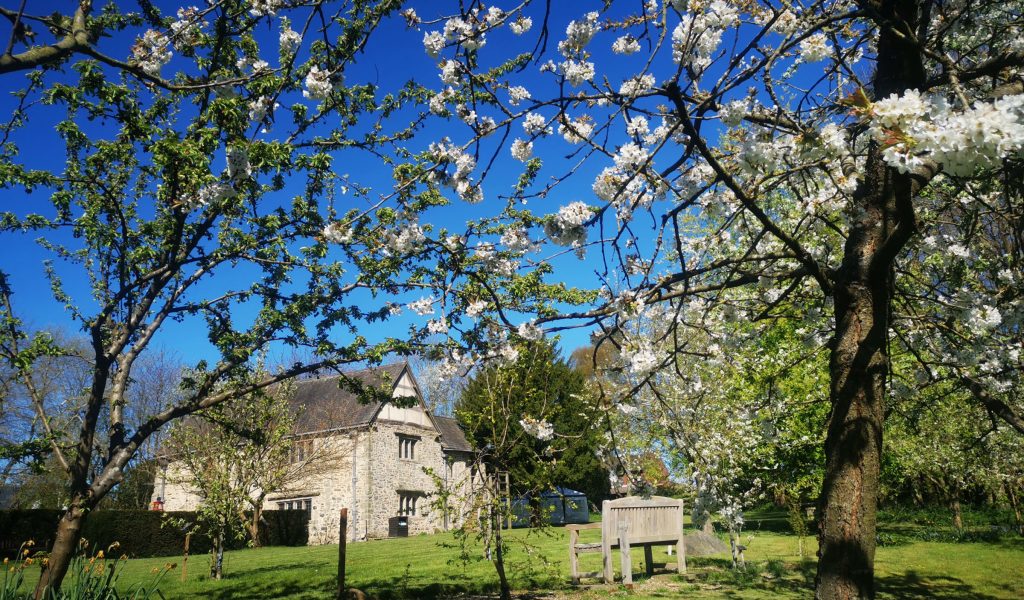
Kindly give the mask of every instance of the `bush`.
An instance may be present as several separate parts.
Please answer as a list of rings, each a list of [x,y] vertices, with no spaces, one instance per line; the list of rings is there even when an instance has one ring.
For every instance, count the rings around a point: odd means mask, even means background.
[[[83,538],[96,547],[105,548],[116,542],[120,543],[119,553],[131,557],[178,556],[183,550],[186,532],[181,528],[164,522],[169,521],[195,523],[197,514],[187,511],[166,512],[137,510],[99,510],[90,514],[83,527]],[[0,511],[0,554],[10,557],[15,555],[23,542],[34,540],[39,548],[49,548],[59,520],[62,514],[61,510],[34,509]],[[261,534],[261,544],[271,546],[302,546],[308,543],[308,514],[304,511],[288,511],[264,510],[264,524]],[[197,534],[190,537],[190,554],[209,553],[212,544],[208,536]],[[237,549],[245,546],[245,541],[228,540],[228,549]]]

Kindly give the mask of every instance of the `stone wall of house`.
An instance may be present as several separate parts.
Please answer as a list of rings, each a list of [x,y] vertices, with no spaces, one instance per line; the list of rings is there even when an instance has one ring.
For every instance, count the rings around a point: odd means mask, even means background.
[[[309,457],[302,466],[302,477],[291,483],[284,489],[268,495],[263,507],[268,510],[286,508],[289,502],[294,506],[308,499],[310,505],[309,544],[338,543],[340,508],[348,508],[350,524],[355,510],[353,499],[358,493],[358,480],[354,476],[353,465],[358,464],[360,440],[366,436],[365,431],[355,430],[306,440]],[[350,527],[349,540],[358,539],[358,533]]]
[[[349,539],[353,541],[389,537],[389,520],[399,515],[401,493],[416,495],[415,515],[408,515],[410,535],[435,532],[457,526],[473,512],[481,481],[471,468],[471,453],[444,452],[438,432],[421,404],[403,408],[385,403],[373,424],[313,439],[315,457],[304,476],[283,490],[268,495],[264,509],[299,508],[308,500],[310,509],[310,544],[337,543],[340,508],[349,508]],[[187,485],[185,475],[173,461],[157,479],[153,497],[163,496],[166,510],[194,510],[202,499]],[[411,376],[406,373],[396,386],[394,397],[419,396]],[[400,436],[416,439],[412,458],[401,458],[399,449]],[[446,507],[436,506],[439,486],[449,491]]]
[[[189,483],[189,475],[181,463],[170,462],[167,466],[159,470],[156,477],[152,501],[160,499],[164,502],[164,510],[171,511],[192,511],[197,509],[201,501],[201,497]]]
[[[434,479],[423,469],[427,468],[441,476],[445,467],[443,455],[437,432],[431,425],[423,426],[416,423],[378,420],[372,428],[370,460],[371,466],[368,494],[371,510],[365,515],[367,535],[371,538],[381,538],[389,536],[389,519],[399,516],[401,493],[416,495],[415,514],[409,516],[409,534],[428,533],[440,530],[444,527],[440,512],[429,506],[436,487]],[[401,458],[399,452],[400,436],[415,439],[413,459]]]
[[[467,452],[451,451],[445,453],[445,469],[442,484],[445,499],[443,519],[443,528],[447,530],[459,527],[468,519],[476,519],[476,503],[480,498],[480,489],[483,484],[482,479],[473,467],[472,454]]]

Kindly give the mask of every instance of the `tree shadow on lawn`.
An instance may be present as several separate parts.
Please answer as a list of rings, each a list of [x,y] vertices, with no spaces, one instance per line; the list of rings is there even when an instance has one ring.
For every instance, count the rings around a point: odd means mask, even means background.
[[[876,577],[876,586],[879,598],[932,598],[954,600],[965,599],[996,600],[1002,597],[976,591],[974,587],[960,579],[953,577],[937,575],[923,575],[913,570],[909,570],[903,573]]]
[[[768,575],[772,570],[767,563],[758,562],[748,563],[748,571],[733,571],[729,559],[705,558],[694,561],[694,575],[688,580],[702,587],[714,586],[724,598],[748,597],[748,592],[757,591],[784,598],[804,598],[813,594],[817,563],[811,559],[796,563],[785,563],[786,575],[776,571],[773,577]],[[942,600],[974,599],[981,600],[995,600],[1013,597],[1014,591],[1007,588],[1007,595],[997,596],[979,590],[958,578],[934,574],[923,574],[914,570],[909,570],[904,573],[876,576],[876,587],[879,598],[934,598]]]

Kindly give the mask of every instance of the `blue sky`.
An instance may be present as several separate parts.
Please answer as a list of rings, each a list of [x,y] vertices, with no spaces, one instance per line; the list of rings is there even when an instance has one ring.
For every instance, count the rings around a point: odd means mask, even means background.
[[[396,88],[411,78],[433,87],[439,86],[437,62],[424,52],[421,41],[424,30],[440,28],[441,24],[410,31],[402,18],[396,16],[383,25],[364,53],[345,74],[349,84],[372,82],[384,90]],[[43,273],[43,262],[54,257],[35,242],[36,234],[4,233],[0,268],[9,275],[14,291],[13,301],[18,315],[34,328],[57,328],[76,333],[77,328],[63,307],[53,296]],[[17,135],[21,161],[29,167],[53,169],[63,158],[63,145],[53,128],[63,115],[59,109],[37,105],[30,110],[30,125]],[[457,202],[451,208],[438,214],[432,225],[459,230],[465,219],[478,217],[497,211],[498,194],[508,189],[520,172],[521,164],[509,158],[505,148],[487,180],[488,199],[478,206]],[[155,342],[174,351],[188,362],[217,356],[206,338],[204,323],[188,321],[167,324]],[[367,154],[350,153],[337,162],[337,172],[350,174],[362,184],[389,191],[393,183],[389,169]],[[20,191],[3,190],[2,209],[24,214],[31,212],[53,214],[45,190],[27,196]],[[89,313],[89,287],[83,273],[56,260],[55,265],[72,296]],[[535,42],[532,36],[517,38],[504,30],[489,34],[489,43],[502,52],[482,55],[496,57],[530,50]],[[588,273],[573,257],[567,256],[557,261],[557,276],[570,285],[593,285]],[[374,324],[359,332],[374,341],[405,330],[412,321],[407,314],[385,324]],[[580,190],[577,196],[564,187],[557,196],[530,204],[537,212],[551,212],[573,200],[586,200],[590,190]],[[5,75],[0,102],[0,111],[9,114],[17,102],[9,93],[23,85],[25,74]],[[126,58],[134,36],[118,36],[101,42],[104,51],[118,58]],[[213,282],[213,287],[230,288],[245,284],[246,270],[221,272]],[[277,22],[258,35],[266,40],[266,60],[276,63]],[[568,350],[587,342],[587,331],[573,331],[563,334],[562,348]],[[67,9],[67,2],[32,2],[28,10],[43,13]],[[68,231],[47,232],[47,239],[75,244]],[[456,120],[455,125],[465,128],[450,134],[457,143],[468,137],[469,130]],[[439,128],[423,132],[423,146],[441,136]],[[569,19],[555,19],[553,45]],[[432,2],[415,7],[423,18],[431,18]],[[583,11],[585,3],[573,4],[572,13],[575,17]],[[183,59],[177,56],[164,72],[171,72]],[[102,124],[89,124],[88,129],[102,135]],[[544,153],[543,144],[556,145],[554,141],[537,143],[538,154]],[[281,193],[281,202],[290,197],[288,188]],[[556,10],[569,9],[566,3],[556,3]],[[161,1],[161,8],[178,6]],[[413,296],[400,299],[404,303],[417,297]],[[596,10],[602,3],[590,2]]]
[[[423,50],[423,32],[442,29],[444,21],[410,30],[398,15],[384,23],[355,63],[345,70],[347,84],[374,83],[382,90],[394,90],[412,78],[434,89],[441,89],[437,61]],[[4,234],[0,267],[11,276],[19,315],[35,327],[73,328],[61,305],[54,301],[42,273],[42,262],[50,255],[39,248],[30,235]],[[458,231],[467,219],[496,213],[503,203],[501,199],[521,172],[522,164],[510,158],[507,145],[499,153],[485,184],[485,202],[475,206],[455,200],[452,206],[425,215],[424,222]],[[61,116],[50,107],[34,106],[30,114],[30,136],[19,135],[21,158],[28,166],[53,168],[63,147],[53,128]],[[610,46],[622,31],[601,31],[588,47],[597,66],[599,82],[606,78],[612,87],[638,72],[647,59],[650,40],[641,39],[642,53],[630,57],[611,54]],[[595,175],[611,161],[600,157],[581,166],[574,176],[546,197],[530,200],[527,207],[539,214],[550,214],[572,201],[599,204],[589,187]],[[367,153],[349,152],[337,156],[335,169],[381,194],[394,187],[389,168]],[[206,338],[204,323],[169,323],[156,341],[191,361],[215,356]],[[515,36],[504,27],[487,33],[487,45],[478,53],[482,67],[494,66],[507,57],[533,50],[540,25],[540,14],[534,14],[534,30],[523,36]],[[577,261],[570,252],[555,260],[555,278],[573,286],[596,287],[595,271],[602,269],[599,252],[592,250],[585,261]],[[575,149],[556,136],[534,141],[534,154],[543,158],[545,164],[539,183],[569,170],[578,159],[568,155]],[[569,21],[604,6],[602,1],[553,2],[546,58],[558,58],[554,50]],[[454,117],[448,121],[435,120],[411,142],[418,150],[446,135],[459,145],[471,137],[469,128]],[[41,192],[29,196],[5,190],[2,209],[22,213],[38,211],[47,214],[48,198]],[[554,77],[540,74],[537,64],[531,64],[517,79],[541,97],[554,93]],[[372,341],[404,332],[413,321],[408,311],[400,318],[359,331]],[[263,24],[258,32],[263,58],[276,65],[278,20]],[[126,58],[137,31],[101,41],[102,49],[115,57]],[[89,298],[84,274],[57,266],[74,297]],[[210,287],[226,289],[243,285],[252,272],[240,269],[220,273]],[[648,243],[657,231],[657,219],[636,219],[635,224],[640,244]],[[411,4],[425,21],[448,16],[436,13],[441,3],[425,1]],[[562,348],[568,350],[588,342],[588,331],[576,330],[563,334]],[[650,72],[664,76],[676,69],[665,49],[655,59]],[[476,178],[501,136],[501,132],[483,140]],[[30,9],[41,13],[67,9],[67,2],[32,2]],[[339,212],[369,203],[350,194],[336,200]],[[16,90],[24,79],[23,73],[4,76],[4,91]],[[295,183],[267,201],[286,202],[299,189]],[[0,94],[0,111],[11,111],[14,99],[8,94]],[[176,55],[164,71],[165,75],[186,64],[185,59]],[[627,141],[619,126],[612,130],[611,146]],[[300,28],[305,12],[290,14],[294,28]],[[524,134],[518,123],[514,123],[507,142]],[[156,3],[170,14],[180,5],[167,2]],[[392,299],[403,304],[418,297],[414,294]],[[58,231],[47,235],[66,240],[69,232]],[[102,136],[101,124],[88,124],[91,130]],[[545,108],[541,113],[550,118],[555,109]],[[718,124],[706,123],[713,136]],[[282,99],[286,106],[302,99]],[[659,166],[670,161],[665,157],[655,163]],[[606,230],[615,225],[606,218]],[[746,94],[745,90],[734,90],[734,95]],[[135,2],[123,4],[134,10]]]

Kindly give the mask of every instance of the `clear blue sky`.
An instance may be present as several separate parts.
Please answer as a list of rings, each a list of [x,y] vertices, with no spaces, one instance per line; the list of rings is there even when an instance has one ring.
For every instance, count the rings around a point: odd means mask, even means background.
[[[365,52],[346,73],[347,83],[373,82],[383,90],[393,89],[412,78],[439,87],[437,62],[425,53],[421,42],[424,30],[440,29],[443,25],[423,26],[418,30],[408,30],[402,17],[395,17],[383,25]],[[54,300],[43,272],[43,260],[54,258],[33,240],[35,234],[3,234],[1,268],[10,276],[17,313],[34,328],[61,328],[74,333],[76,328],[61,304]],[[63,158],[63,145],[53,128],[62,115],[59,110],[39,105],[30,110],[30,124],[18,137],[22,160],[27,166],[53,169]],[[507,148],[502,151],[486,182],[487,200],[479,206],[456,202],[454,209],[439,214],[433,225],[459,230],[463,220],[495,212],[499,194],[510,188],[522,165],[509,157]],[[206,339],[204,323],[188,321],[167,324],[156,343],[174,351],[189,362],[217,355]],[[362,184],[389,191],[393,184],[389,169],[366,154],[349,153],[337,163],[339,172],[351,174]],[[491,52],[482,53],[485,61],[531,50],[536,39],[533,35],[516,37],[504,29],[488,34]],[[53,214],[45,190],[29,195],[4,189],[1,210]],[[593,203],[586,176],[577,179],[582,188],[562,187],[557,195],[531,203],[530,208],[538,212],[553,212],[566,203],[578,200]],[[556,2],[549,48],[559,40],[569,19],[601,7],[601,1],[573,3]],[[570,255],[558,260],[556,275],[570,285],[593,286],[590,273],[599,265],[580,263]],[[83,273],[55,261],[69,292],[84,307],[89,305],[88,282]],[[383,325],[377,323],[361,333],[373,341],[406,329],[412,317],[407,315]],[[16,100],[8,93],[22,86],[25,74],[4,75],[0,98],[0,112],[10,114]],[[545,157],[546,166],[554,166],[568,147],[555,139],[535,143],[535,153]],[[101,41],[102,50],[119,58],[127,58],[133,36],[123,36]],[[212,285],[230,289],[244,284],[245,270],[221,272]],[[266,40],[264,57],[272,64],[276,63],[277,31],[276,22],[259,36]],[[28,11],[42,14],[70,8],[68,2],[29,2]],[[562,348],[568,350],[588,342],[586,330],[563,333]],[[459,144],[469,137],[469,129],[454,119],[450,136]],[[425,2],[414,5],[423,19],[434,18],[437,3]],[[436,126],[416,138],[424,146],[443,135]],[[46,234],[49,239],[74,243],[67,230]],[[599,41],[604,54],[613,39],[611,32]],[[171,14],[180,4],[157,2]],[[102,136],[102,125],[89,123],[88,128]],[[171,73],[181,59],[177,57],[163,72]],[[44,42],[48,33],[40,31],[36,39]],[[293,194],[288,188],[280,194],[283,200]],[[509,140],[521,132],[517,123]],[[604,165],[587,167],[595,173]],[[400,299],[403,303],[416,298],[412,296]],[[0,30],[5,40],[8,30]],[[138,7],[133,1],[125,6]],[[528,68],[536,74],[536,65]]]

